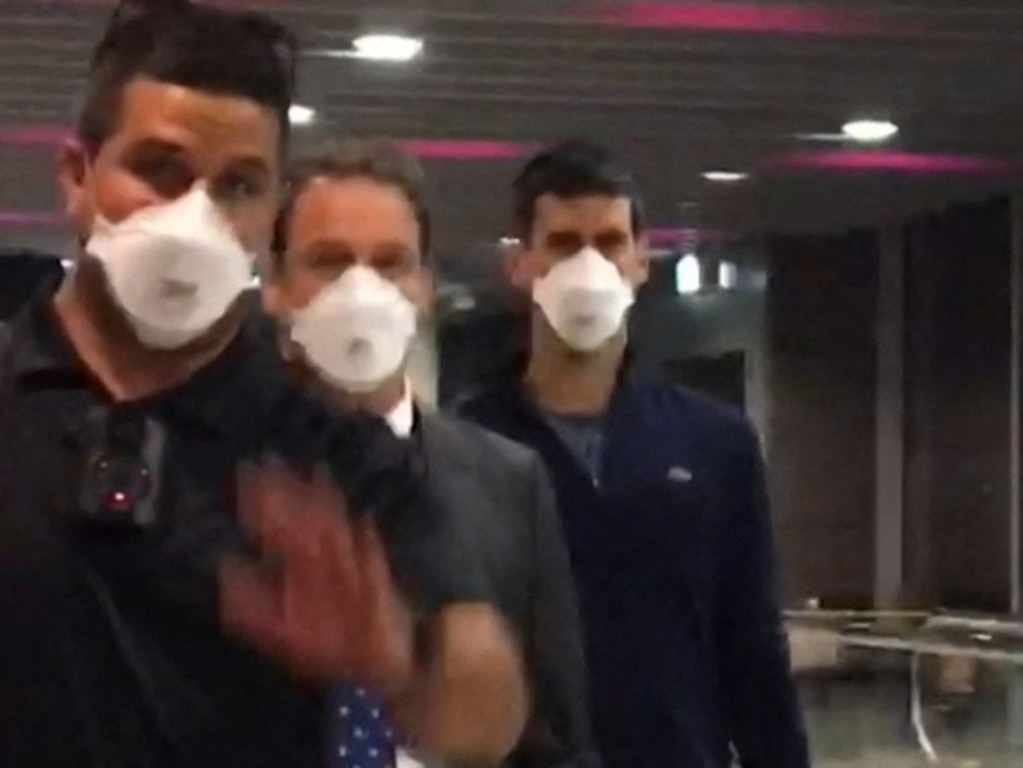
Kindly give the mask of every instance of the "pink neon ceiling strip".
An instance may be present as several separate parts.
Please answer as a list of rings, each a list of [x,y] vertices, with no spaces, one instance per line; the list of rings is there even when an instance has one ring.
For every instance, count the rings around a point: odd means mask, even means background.
[[[203,4],[231,8],[250,9],[256,7],[273,7],[281,5],[284,0],[203,0]],[[119,0],[37,0],[38,5],[52,5],[107,6],[114,7]]]
[[[400,142],[405,149],[423,159],[440,160],[470,161],[519,159],[537,149],[537,145],[494,141],[476,140],[411,139]],[[72,137],[74,132],[67,126],[58,124],[25,124],[21,125],[0,125],[0,146],[52,146]]]
[[[512,160],[521,158],[537,148],[533,145],[493,141],[469,140],[414,140],[400,141],[402,148],[421,159],[434,160],[478,161],[493,160]]]
[[[826,151],[816,152],[794,153],[769,160],[764,166],[769,169],[819,171],[842,173],[884,172],[910,175],[1000,175],[1013,171],[1012,164],[1000,159],[983,157],[939,154],[926,154],[897,151]]]
[[[50,227],[64,223],[64,219],[61,215],[53,213],[22,211],[10,211],[0,210],[0,227],[16,228],[45,227]]]
[[[0,145],[17,146],[54,146],[73,136],[73,131],[65,125],[55,124],[22,124],[20,125],[0,125]]]
[[[876,13],[791,4],[772,4],[748,2],[638,2],[626,4],[610,4],[586,13],[588,19],[601,23],[619,27],[719,32],[837,36],[864,36],[913,33],[922,30],[881,17]]]

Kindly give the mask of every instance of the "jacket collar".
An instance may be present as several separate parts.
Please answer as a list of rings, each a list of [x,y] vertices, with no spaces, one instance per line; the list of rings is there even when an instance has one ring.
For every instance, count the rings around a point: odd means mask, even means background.
[[[277,358],[276,351],[267,348],[251,322],[246,322],[228,347],[220,356],[179,386],[146,399],[137,404],[169,409],[203,429],[228,437],[254,436],[264,415],[286,395],[287,385],[286,373]],[[60,280],[46,285],[12,322],[10,346],[6,363],[8,375],[24,387],[66,387],[96,390],[96,385],[63,329],[53,303]]]
[[[466,443],[458,421],[443,414],[417,409],[417,422],[419,438],[425,460],[429,469],[439,461],[450,469],[464,471],[475,469],[476,461],[475,454]]]

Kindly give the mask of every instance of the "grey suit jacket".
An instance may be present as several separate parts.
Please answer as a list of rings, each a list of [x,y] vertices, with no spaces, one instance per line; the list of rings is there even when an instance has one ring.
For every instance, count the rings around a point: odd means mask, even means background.
[[[450,528],[470,550],[479,553],[496,603],[518,634],[531,678],[533,711],[523,738],[508,764],[514,768],[561,768],[597,765],[591,744],[585,685],[585,669],[582,638],[572,575],[551,485],[539,457],[532,450],[455,417],[433,413],[420,413],[418,437],[431,488],[451,517]]]

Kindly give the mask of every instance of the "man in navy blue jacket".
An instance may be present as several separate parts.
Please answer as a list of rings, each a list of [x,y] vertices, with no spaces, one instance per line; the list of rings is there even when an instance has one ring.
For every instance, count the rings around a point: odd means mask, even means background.
[[[807,746],[780,616],[775,552],[757,436],[738,415],[673,386],[639,378],[625,367],[626,321],[635,290],[646,280],[648,269],[641,210],[627,175],[615,170],[612,156],[599,146],[575,140],[544,151],[529,162],[515,182],[515,221],[522,246],[512,259],[512,282],[532,293],[534,308],[529,362],[523,377],[483,392],[463,404],[463,413],[485,426],[539,450],[551,471],[575,571],[584,622],[594,731],[606,768],[727,768],[736,755],[744,768],[806,768]]]

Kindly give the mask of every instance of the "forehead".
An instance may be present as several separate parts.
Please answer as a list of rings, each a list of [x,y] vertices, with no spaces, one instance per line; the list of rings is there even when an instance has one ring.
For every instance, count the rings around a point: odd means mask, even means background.
[[[212,160],[240,157],[263,160],[271,169],[277,167],[280,157],[282,136],[278,118],[274,110],[243,97],[213,93],[139,77],[126,86],[121,103],[117,138],[126,143],[155,139]]]
[[[364,177],[337,179],[318,177],[308,183],[295,199],[292,207],[289,230],[289,247],[297,250],[310,241],[331,241],[370,246],[377,243],[399,243],[414,248],[418,245],[419,225],[412,205],[398,187]]]
[[[626,197],[618,197],[607,195],[589,195],[565,198],[549,193],[541,196],[537,199],[535,207],[535,228],[539,231],[569,231],[590,232],[609,229],[623,229],[627,231],[631,228],[631,201]]]

